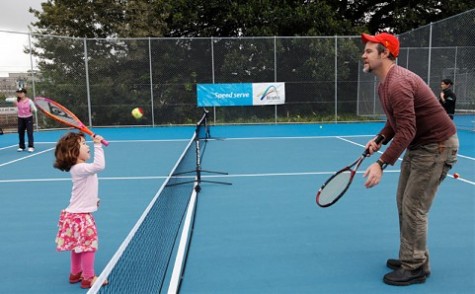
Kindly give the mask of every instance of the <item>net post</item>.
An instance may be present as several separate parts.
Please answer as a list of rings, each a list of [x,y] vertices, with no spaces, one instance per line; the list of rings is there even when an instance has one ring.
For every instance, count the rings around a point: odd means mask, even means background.
[[[203,182],[210,183],[227,185],[231,185],[231,183],[227,182],[218,181],[202,180],[202,172],[213,174],[227,175],[228,173],[224,172],[204,170],[201,167],[201,158],[203,153],[204,153],[201,147],[201,140],[204,140],[205,144],[211,137],[210,130],[208,122],[209,112],[206,108],[203,108],[203,114],[201,118],[196,125],[195,136],[195,140],[196,150],[195,148],[196,156],[196,184],[195,189],[198,193],[201,189],[200,184]],[[202,127],[204,131],[203,137],[201,137],[202,132],[201,131]]]
[[[172,174],[175,176],[194,173],[195,175],[195,179],[191,181],[186,181],[177,183],[169,184],[169,186],[179,185],[194,182],[196,183],[195,187],[195,191],[200,192],[201,188],[200,184],[203,182],[210,183],[228,185],[233,185],[228,182],[205,180],[202,179],[202,172],[213,174],[227,175],[228,173],[224,172],[205,170],[202,169],[201,164],[201,159],[203,155],[205,148],[201,146],[202,141],[206,143],[210,138],[211,140],[210,130],[208,122],[209,111],[204,108],[202,117],[196,124],[194,135],[192,140],[195,144],[195,169],[190,171],[182,172]]]

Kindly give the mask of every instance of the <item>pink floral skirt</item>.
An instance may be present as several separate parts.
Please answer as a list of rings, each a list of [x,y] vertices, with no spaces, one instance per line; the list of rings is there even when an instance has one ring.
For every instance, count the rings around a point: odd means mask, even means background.
[[[56,239],[56,246],[58,251],[70,251],[74,250],[76,253],[87,252],[95,252],[98,248],[98,241],[97,230],[94,218],[91,213],[71,213],[63,210],[60,215],[58,226],[59,227]]]

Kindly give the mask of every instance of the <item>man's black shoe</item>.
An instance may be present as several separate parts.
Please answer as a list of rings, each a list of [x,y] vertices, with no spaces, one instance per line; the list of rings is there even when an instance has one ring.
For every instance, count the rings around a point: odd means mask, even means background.
[[[398,259],[388,259],[386,264],[388,268],[395,270],[397,270],[401,268],[401,261]],[[422,266],[424,273],[425,271],[426,277],[429,277],[431,273],[431,271],[430,270],[426,268],[426,264],[425,264]]]
[[[405,286],[420,283],[424,283],[426,279],[426,275],[422,266],[415,270],[406,270],[402,268],[399,269],[385,275],[383,279],[384,283],[391,285],[401,286]]]
[[[401,261],[398,259],[388,259],[386,264],[388,268],[395,270],[399,269],[400,267],[401,269]]]

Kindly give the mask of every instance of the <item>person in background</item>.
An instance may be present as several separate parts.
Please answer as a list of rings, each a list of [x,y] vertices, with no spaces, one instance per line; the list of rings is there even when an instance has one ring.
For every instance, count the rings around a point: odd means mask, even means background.
[[[370,165],[364,173],[366,188],[372,188],[380,182],[387,164],[394,165],[401,154],[405,151],[401,165],[396,199],[399,222],[399,257],[395,259],[388,259],[385,265],[394,270],[384,276],[383,281],[387,284],[401,286],[424,282],[430,274],[429,255],[427,244],[428,222],[429,212],[437,190],[451,168],[455,164],[459,144],[454,123],[447,115],[430,88],[418,75],[396,64],[395,60],[399,53],[399,40],[393,35],[386,32],[374,35],[362,34],[362,40],[365,45],[362,57],[364,64],[364,71],[372,73],[379,79],[378,91],[379,99],[387,119],[380,133],[384,137],[383,144],[391,143],[376,162]],[[379,150],[381,146],[372,139],[365,145],[371,155]]]
[[[94,148],[94,159],[92,163],[85,162],[90,158],[90,149],[85,140],[85,135],[82,133],[71,132],[64,135],[58,142],[55,149],[55,158],[54,167],[62,171],[70,172],[72,179],[72,191],[68,207],[61,211],[58,226],[58,232],[56,238],[56,247],[58,251],[71,251],[71,262],[69,280],[70,284],[81,282],[81,288],[90,288],[94,283],[96,279],[94,268],[95,254],[98,248],[98,239],[97,230],[94,217],[92,213],[97,211],[99,205],[98,188],[98,178],[97,173],[105,169],[105,158],[103,149],[101,143],[102,137],[98,135],[93,136]],[[105,280],[104,284],[109,283]]]
[[[18,111],[18,123],[19,145],[18,152],[24,151],[26,146],[25,145],[25,131],[27,132],[28,140],[28,152],[34,152],[34,146],[33,123],[33,113],[37,112],[37,108],[32,100],[26,96],[27,92],[26,88],[18,88],[16,92],[18,98],[6,98],[5,101],[14,103],[17,107]]]
[[[443,79],[441,82],[440,86],[442,91],[440,92],[439,96],[439,100],[442,105],[451,119],[453,120],[454,115],[455,111],[456,96],[454,92],[453,92],[451,88],[453,84],[452,80],[448,79]]]

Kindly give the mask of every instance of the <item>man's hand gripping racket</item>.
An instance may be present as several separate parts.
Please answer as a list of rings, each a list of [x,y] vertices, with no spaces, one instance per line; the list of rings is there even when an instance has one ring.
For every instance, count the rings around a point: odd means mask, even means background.
[[[316,199],[316,203],[321,207],[328,207],[332,205],[338,201],[345,193],[348,189],[351,184],[356,172],[363,161],[370,153],[368,149],[366,149],[359,158],[351,164],[340,170],[333,175],[322,185],[317,194]],[[376,144],[380,144],[383,141],[384,137],[378,134],[374,141]]]
[[[96,135],[78,119],[77,116],[65,107],[49,98],[41,97],[35,97],[35,104],[44,114],[53,119],[57,121],[70,127],[73,127],[93,137]],[[102,138],[101,142],[104,146],[108,146],[109,142]]]

